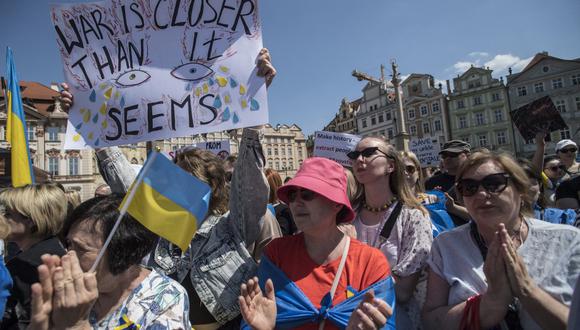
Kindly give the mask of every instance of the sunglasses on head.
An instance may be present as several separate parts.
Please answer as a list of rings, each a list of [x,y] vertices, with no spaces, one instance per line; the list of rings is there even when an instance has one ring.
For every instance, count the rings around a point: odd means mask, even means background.
[[[573,147],[571,148],[566,148],[559,150],[559,152],[564,153],[574,153],[578,151],[578,149]]]
[[[363,158],[367,158],[371,156],[377,152],[378,151],[384,154],[388,157],[390,156],[388,155],[379,149],[379,147],[369,147],[359,151],[355,150],[350,152],[346,154],[348,158],[352,160],[356,160],[362,154]]]
[[[306,189],[293,189],[288,191],[287,195],[289,203],[290,202],[295,202],[298,196],[300,194],[300,198],[304,201],[312,201],[317,195],[316,193],[310,190]]]
[[[416,170],[416,167],[412,165],[406,165],[405,167],[405,171],[410,174],[414,174]]]
[[[488,193],[500,193],[507,188],[508,184],[509,174],[505,173],[495,173],[487,176],[480,180],[468,179],[461,179],[456,183],[456,187],[458,191],[461,195],[465,197],[469,197],[475,195],[481,185]]]
[[[550,170],[555,172],[559,170],[565,171],[566,170],[566,166],[564,165],[559,165],[555,166],[550,166],[545,168],[549,169],[550,169]]]

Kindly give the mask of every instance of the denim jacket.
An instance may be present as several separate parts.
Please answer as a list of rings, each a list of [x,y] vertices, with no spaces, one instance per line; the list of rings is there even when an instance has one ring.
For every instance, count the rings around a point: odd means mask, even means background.
[[[269,190],[267,182],[262,170],[265,162],[257,131],[252,129],[244,129],[238,157],[232,179],[229,204],[229,212],[220,216],[209,215],[204,221],[191,242],[188,250],[182,255],[167,241],[161,240],[150,259],[150,264],[157,270],[167,275],[171,275],[182,282],[189,271],[191,282],[202,302],[220,324],[224,324],[240,314],[237,298],[240,293],[240,285],[256,274],[258,265],[252,256],[252,251],[263,225]],[[136,175],[127,160],[118,148],[108,148],[97,151],[101,173],[113,192],[123,192],[127,190]]]

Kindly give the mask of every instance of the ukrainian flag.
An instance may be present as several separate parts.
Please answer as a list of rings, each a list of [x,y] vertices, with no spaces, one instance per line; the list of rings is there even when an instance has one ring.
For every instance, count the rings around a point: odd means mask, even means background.
[[[12,186],[19,187],[34,183],[34,179],[31,160],[26,132],[26,123],[20,93],[20,89],[15,66],[12,49],[7,47],[6,55],[7,83],[6,93],[7,107],[7,140],[11,146],[11,168]]]
[[[182,251],[186,251],[192,238],[204,219],[209,207],[211,192],[211,187],[182,169],[165,157],[156,152],[152,152],[143,167],[136,180],[129,190],[120,207],[121,210],[127,203],[127,212],[147,228],[162,237],[180,247]]]

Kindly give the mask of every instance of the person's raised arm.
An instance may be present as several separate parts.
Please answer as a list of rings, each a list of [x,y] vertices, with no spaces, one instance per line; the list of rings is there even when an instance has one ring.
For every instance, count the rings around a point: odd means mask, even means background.
[[[537,171],[539,171],[538,175],[539,173],[540,175],[543,170],[543,166],[545,149],[545,139],[548,133],[544,132],[538,132],[535,137],[536,145],[536,149],[533,156],[532,160],[532,164]]]

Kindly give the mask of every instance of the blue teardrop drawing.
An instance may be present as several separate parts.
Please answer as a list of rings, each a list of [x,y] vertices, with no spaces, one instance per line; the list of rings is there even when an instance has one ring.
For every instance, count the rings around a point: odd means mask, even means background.
[[[193,87],[193,85],[190,81],[189,84],[188,82],[185,88],[186,91],[191,91]]]
[[[259,110],[259,106],[260,108],[258,101],[257,101],[253,98],[252,97],[250,104],[250,108],[252,111],[256,111]]]
[[[95,115],[92,119],[93,123],[97,123],[98,121],[98,117],[99,117],[98,113],[96,114]]]
[[[208,81],[208,83],[211,87],[212,86],[214,85],[214,81],[211,77]]]
[[[98,146],[100,141],[98,138],[96,139],[94,144],[96,145],[94,146]]]
[[[229,107],[226,107],[225,111],[222,114],[222,122],[225,122],[229,120],[230,118],[230,111]]]
[[[74,127],[78,130],[80,130],[83,124],[82,122],[77,125]]]
[[[220,96],[218,94],[214,100],[213,107],[217,108],[217,109],[221,108],[222,104]]]
[[[238,83],[232,78],[230,76],[230,87],[233,88],[237,87]]]
[[[125,104],[125,100],[124,97],[125,96],[121,97],[120,103],[120,107],[123,108]]]
[[[239,122],[239,118],[236,112],[234,112],[233,119],[233,123],[235,124]]]
[[[89,98],[91,102],[95,102],[96,100],[96,94],[95,90],[92,90],[92,91]]]

